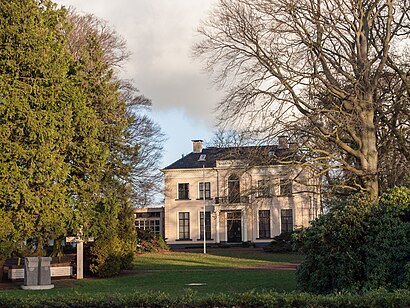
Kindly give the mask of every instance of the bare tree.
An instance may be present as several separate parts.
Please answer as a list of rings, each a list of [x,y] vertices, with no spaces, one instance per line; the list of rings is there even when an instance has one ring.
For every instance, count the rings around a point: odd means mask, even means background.
[[[130,143],[138,145],[138,155],[131,172],[131,177],[134,190],[133,195],[134,203],[139,207],[145,207],[153,204],[162,190],[163,176],[158,165],[162,157],[163,149],[163,144],[165,140],[165,136],[161,131],[160,127],[147,116],[143,114],[137,114],[129,129],[130,137]]]
[[[246,131],[240,131],[236,130],[220,128],[214,132],[214,135],[208,145],[208,146],[213,147],[221,147],[219,148],[228,147],[238,147],[247,145],[251,145],[255,142],[252,138],[252,132]]]
[[[84,55],[80,53],[83,46],[95,44],[92,40],[98,39],[98,44],[102,50],[101,50],[105,64],[111,68],[115,67],[120,68],[123,64],[125,60],[127,60],[130,54],[126,46],[126,42],[106,21],[91,14],[84,14],[84,15],[77,13],[74,9],[70,8],[68,16],[70,22],[73,28],[68,34],[70,48],[74,56],[78,59]]]
[[[194,54],[205,61],[206,66],[217,84],[227,89],[227,94],[221,105],[221,121],[244,127],[244,123],[266,138],[272,138],[284,132],[301,142],[310,154],[309,163],[315,165],[324,175],[336,169],[350,180],[339,186],[365,190],[375,199],[378,195],[382,140],[386,135],[404,160],[409,160],[409,119],[408,114],[410,82],[408,60],[405,56],[405,43],[410,37],[410,1],[346,0],[219,0],[218,4],[198,29],[204,39],[194,47]]]

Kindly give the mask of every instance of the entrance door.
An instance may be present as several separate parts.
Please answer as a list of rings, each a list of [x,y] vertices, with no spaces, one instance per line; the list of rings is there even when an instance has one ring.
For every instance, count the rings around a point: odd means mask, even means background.
[[[228,212],[227,215],[227,233],[228,239],[227,237],[228,242],[242,242],[241,225],[241,213],[240,211],[236,211],[234,212]]]

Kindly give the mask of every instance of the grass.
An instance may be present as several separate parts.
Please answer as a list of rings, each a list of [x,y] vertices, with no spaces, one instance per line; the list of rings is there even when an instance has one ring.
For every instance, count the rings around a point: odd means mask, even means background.
[[[240,268],[264,266],[270,265],[273,263],[299,263],[303,261],[303,256],[295,254],[279,254],[265,253],[260,249],[246,248],[240,249],[210,249],[206,256],[202,254],[202,250],[198,249],[181,252],[152,253],[139,255],[134,263],[134,267],[137,269],[162,270],[176,270],[222,268]]]
[[[55,289],[42,291],[6,290],[0,291],[0,302],[2,296],[47,296],[58,295],[69,296],[75,293],[85,295],[109,295],[115,293],[151,292],[160,291],[172,294],[176,296],[183,295],[189,288],[197,291],[199,296],[214,293],[236,293],[248,291],[254,289],[259,291],[264,290],[291,291],[295,289],[295,279],[294,272],[288,271],[245,271],[223,270],[210,270],[208,271],[173,271],[145,273],[134,274],[106,279],[88,279],[80,281],[72,281],[68,284],[59,285],[57,281]],[[189,283],[203,283],[206,285],[196,286],[188,286]]]
[[[268,265],[274,262],[283,262],[287,260],[294,262],[299,256],[276,255],[244,249],[236,251],[221,249],[216,251],[210,251],[206,256],[196,251],[184,252],[151,253],[136,256],[135,271],[126,275],[107,279],[87,279],[80,281],[73,280],[53,281],[56,285],[55,289],[42,291],[0,290],[0,303],[2,296],[31,296],[35,297],[59,295],[68,296],[75,294],[99,296],[97,295],[108,296],[114,293],[124,294],[137,292],[142,293],[159,291],[168,293],[174,296],[184,295],[190,289],[196,291],[198,296],[205,296],[212,293],[237,293],[255,290],[293,291],[296,287],[295,272],[291,271],[247,270],[246,269],[234,270],[236,268]],[[191,283],[200,283],[205,284],[198,286],[187,286]]]
[[[210,254],[214,255],[231,257],[238,258],[242,259],[243,258],[255,260],[262,260],[277,263],[301,263],[305,257],[303,255],[294,253],[266,253],[261,249],[249,248],[247,249],[238,250],[232,249],[220,249],[210,250]]]

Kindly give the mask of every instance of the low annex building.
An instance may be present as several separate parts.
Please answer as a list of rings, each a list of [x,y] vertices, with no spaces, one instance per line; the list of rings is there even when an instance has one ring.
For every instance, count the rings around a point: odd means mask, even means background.
[[[137,230],[144,230],[152,232],[155,235],[160,235],[164,237],[164,207],[144,207],[142,208],[134,208],[134,223]]]
[[[228,148],[202,147],[202,140],[193,140],[193,151],[162,170],[164,174],[165,212],[165,236],[167,243],[173,246],[180,245],[185,246],[203,244],[204,230],[204,214],[203,210],[205,204],[205,234],[207,243],[236,243],[240,242],[267,243],[281,233],[308,226],[310,221],[320,215],[320,196],[317,179],[308,171],[296,166],[290,162],[297,157],[295,147],[288,144],[285,137],[281,137],[277,146],[255,146]]]

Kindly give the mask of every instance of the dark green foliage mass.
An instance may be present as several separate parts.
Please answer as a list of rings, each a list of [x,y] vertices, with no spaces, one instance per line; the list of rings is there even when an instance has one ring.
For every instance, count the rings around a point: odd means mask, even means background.
[[[236,307],[240,308],[255,307],[270,307],[274,308],[281,307],[364,307],[408,307],[410,303],[410,290],[399,290],[394,292],[378,291],[369,292],[364,294],[346,294],[316,295],[305,293],[289,293],[269,291],[251,291],[243,293],[228,293],[202,294],[198,291],[187,288],[185,294],[179,295],[161,292],[148,292],[144,293],[139,291],[123,293],[99,294],[95,292],[86,294],[73,293],[68,296],[59,294],[51,296],[38,296],[34,295],[28,296],[0,296],[0,307],[106,307],[201,307]]]
[[[137,252],[139,253],[152,252],[159,252],[167,250],[171,249],[170,248],[166,242],[161,235],[155,234],[149,230],[137,230]]]
[[[315,293],[326,293],[343,290],[360,291],[383,288],[394,289],[409,287],[410,267],[410,190],[406,188],[394,188],[383,195],[377,204],[369,202],[365,197],[354,197],[342,204],[338,205],[312,223],[312,226],[302,231],[297,238],[299,247],[306,256],[305,260],[298,271],[298,280],[299,286],[302,290]]]
[[[71,179],[74,185],[73,191],[77,200],[76,221],[80,221],[85,235],[97,235],[90,252],[91,258],[91,271],[100,276],[110,276],[118,273],[124,266],[123,260],[129,256],[135,249],[135,232],[133,224],[130,199],[132,194],[129,183],[132,166],[138,155],[138,144],[131,144],[128,139],[129,135],[127,130],[135,119],[127,110],[127,101],[121,90],[122,82],[116,77],[113,65],[122,60],[124,46],[120,44],[107,44],[107,40],[113,43],[122,41],[119,37],[107,27],[105,23],[93,16],[80,16],[71,12],[68,19],[74,27],[69,36],[70,51],[75,55],[72,70],[74,83],[80,90],[82,101],[81,111],[90,118],[77,117],[76,128],[80,133],[74,141],[69,153],[69,161],[74,167],[71,174]],[[119,54],[120,58],[111,55]]]
[[[292,232],[284,232],[279,235],[274,237],[272,241],[267,245],[262,248],[266,252],[278,253],[287,252],[292,252],[293,250],[294,234],[296,233]]]
[[[0,211],[2,219],[0,226],[0,259],[13,254],[42,253],[42,244],[51,239],[61,240],[66,236],[72,236],[80,232],[85,238],[95,237],[94,245],[103,249],[91,249],[94,253],[93,268],[96,272],[112,254],[121,251],[121,256],[129,256],[135,249],[135,234],[130,200],[133,194],[132,171],[138,161],[140,145],[131,140],[132,130],[138,130],[134,114],[130,110],[130,106],[147,103],[146,99],[136,94],[135,88],[118,77],[118,68],[127,55],[124,41],[102,21],[91,15],[81,16],[75,12],[59,9],[49,0],[11,0],[0,2]],[[97,251],[108,251],[102,257]]]
[[[71,211],[66,180],[70,171],[70,167],[65,160],[65,153],[74,134],[71,118],[72,109],[65,93],[69,87],[67,76],[70,58],[65,37],[61,29],[64,24],[64,15],[62,11],[55,10],[49,2],[21,1],[1,1],[0,6],[0,124],[0,209],[8,213],[14,227],[13,243],[23,239],[35,239],[41,244],[46,240],[61,235],[67,227]]]

